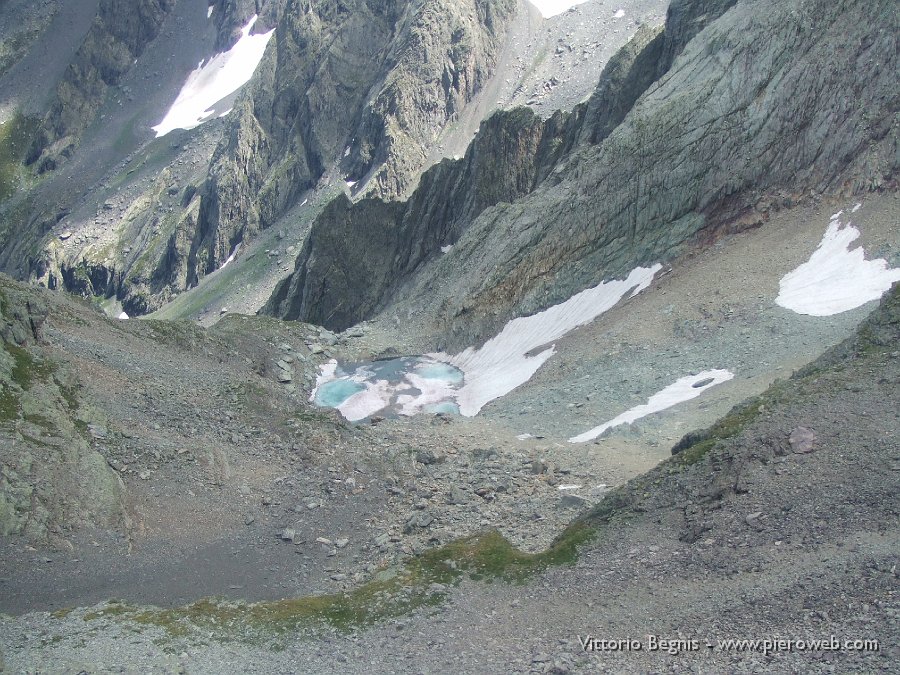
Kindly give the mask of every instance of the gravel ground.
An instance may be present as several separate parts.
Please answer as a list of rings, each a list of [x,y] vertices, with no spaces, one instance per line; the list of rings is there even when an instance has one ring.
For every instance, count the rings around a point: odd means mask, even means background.
[[[94,443],[126,483],[130,524],[120,532],[58,532],[50,547],[11,536],[0,539],[0,600],[4,612],[0,648],[13,672],[100,672],[121,669],[200,672],[359,672],[546,672],[680,670],[890,670],[896,661],[897,382],[900,359],[890,350],[847,362],[797,386],[802,393],[772,407],[703,461],[688,467],[656,466],[683,432],[710,424],[736,403],[790,372],[851,332],[872,306],[825,320],[791,316],[771,303],[779,278],[814,250],[834,203],[786,211],[760,229],[724,240],[702,255],[683,261],[645,293],[560,342],[560,351],[530,383],[488,407],[477,419],[422,417],[352,427],[302,404],[317,364],[332,356],[355,358],[397,345],[374,324],[340,337],[308,326],[233,315],[210,331],[142,321],[111,322],[79,304],[54,295],[46,353],[74,368],[100,421]],[[541,550],[575,517],[613,488],[641,474],[631,485],[627,517],[612,520],[573,566],[553,569],[521,585],[467,581],[450,591],[445,603],[347,635],[328,631],[245,642],[239,629],[222,643],[196,631],[177,637],[79,609],[111,598],[170,607],[211,595],[254,601],[350,589],[420,551],[493,526],[523,550]],[[880,639],[877,655],[845,652],[742,654],[703,649],[676,657],[653,652],[585,653],[577,640],[587,636],[645,639],[647,635],[691,639],[829,636]],[[731,366],[739,377],[696,400],[593,443],[574,446],[563,440],[643,400],[683,370]],[[868,198],[855,217],[867,249],[896,261],[897,198],[886,195]],[[815,432],[814,453],[795,454],[786,438],[800,425]],[[581,491],[559,491],[560,484],[582,484]],[[279,383],[286,366],[293,381]],[[540,437],[518,441],[523,430]]]

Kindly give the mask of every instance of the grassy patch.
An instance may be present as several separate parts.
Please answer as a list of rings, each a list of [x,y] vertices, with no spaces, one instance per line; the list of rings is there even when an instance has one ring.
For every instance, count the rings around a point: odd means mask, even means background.
[[[45,381],[51,376],[55,369],[54,364],[36,359],[25,349],[16,345],[3,342],[3,348],[12,358],[12,364],[10,382],[0,382],[0,421],[12,421],[17,420],[21,409],[20,392],[29,389],[35,380]]]
[[[133,609],[129,605],[117,600],[110,600],[104,608],[94,611],[86,613],[83,617],[84,621],[90,621],[102,618],[124,616],[133,613]]]
[[[705,457],[719,442],[736,435],[755,419],[764,407],[763,399],[767,393],[735,406],[730,412],[708,429],[686,435],[673,449],[674,461],[684,466],[688,466],[696,463]]]
[[[521,582],[549,566],[573,563],[577,558],[577,547],[595,537],[596,529],[584,521],[572,525],[545,551],[533,554],[519,551],[496,531],[487,531],[428,551],[408,561],[395,572],[384,572],[372,580],[348,592],[249,604],[205,599],[182,608],[141,610],[116,603],[85,616],[85,621],[110,616],[120,616],[137,624],[162,628],[173,636],[188,635],[194,627],[202,629],[206,635],[220,639],[234,637],[253,640],[267,639],[285,632],[328,626],[341,630],[350,630],[404,614],[417,608],[436,605],[443,599],[446,587],[456,584],[465,576],[475,579]]]
[[[18,188],[22,165],[26,153],[37,125],[37,121],[33,118],[25,117],[18,113],[8,121],[0,125],[0,202],[4,201],[13,195]]]

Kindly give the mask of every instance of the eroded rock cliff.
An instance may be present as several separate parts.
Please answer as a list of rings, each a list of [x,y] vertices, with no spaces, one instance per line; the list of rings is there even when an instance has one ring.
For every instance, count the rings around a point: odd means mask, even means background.
[[[345,241],[372,236],[353,224],[379,222],[387,211],[371,201],[359,202],[351,216],[339,205],[322,213],[298,261],[294,277],[275,292],[267,312],[319,321],[337,329],[372,316],[375,309],[392,306],[399,312],[425,312],[436,332],[448,332],[460,343],[485,337],[510,316],[534,311],[638,264],[673,258],[696,239],[711,236],[724,225],[739,229],[763,222],[766,210],[817,191],[857,191],[878,188],[897,173],[897,93],[893,81],[897,66],[898,16],[890,2],[866,3],[723,1],[672,3],[663,36],[642,35],[607,66],[594,98],[562,126],[553,143],[572,148],[552,160],[553,169],[524,196],[514,195],[456,223],[452,232],[462,234],[452,252],[440,257],[434,245],[443,238],[447,193],[416,194],[383,229],[402,228],[403,216],[415,213],[418,237],[393,236],[398,246],[371,246],[364,266],[352,244],[335,251],[333,232],[341,232]],[[390,289],[361,281],[377,266],[393,267]],[[498,164],[495,174],[518,174],[523,155],[510,152],[520,163]],[[350,312],[337,305],[359,291],[368,295]],[[382,264],[370,259],[384,249]],[[530,132],[527,122],[519,130],[527,138]]]
[[[340,158],[340,180],[365,181],[374,193],[387,198],[402,194],[414,183],[425,162],[428,144],[488,80],[507,25],[517,6],[512,0],[399,2],[372,0],[345,3],[296,1],[287,5],[269,51],[250,90],[233,113],[232,128],[216,152],[204,190],[186,276],[193,283],[227,258],[234,245],[273,223]]]

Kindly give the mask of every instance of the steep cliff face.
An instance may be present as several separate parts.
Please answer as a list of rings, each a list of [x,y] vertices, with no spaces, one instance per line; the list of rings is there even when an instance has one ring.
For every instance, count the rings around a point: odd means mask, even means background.
[[[287,4],[273,42],[250,91],[235,110],[232,127],[217,150],[202,195],[198,223],[186,274],[191,283],[215,269],[229,254],[236,243],[248,239],[282,215],[302,193],[314,185],[339,158],[341,175],[351,181],[367,181],[376,195],[393,196],[403,193],[416,180],[425,160],[427,146],[447,123],[477,92],[489,77],[507,25],[517,6],[510,0],[395,2],[364,0],[345,2],[296,0]]]
[[[398,286],[430,259],[440,255],[457,241],[469,223],[485,209],[500,202],[510,202],[530,193],[571,143],[581,118],[581,109],[572,114],[559,113],[545,122],[525,107],[495,115],[483,123],[475,140],[462,160],[444,160],[426,172],[410,199],[404,202],[387,202],[373,196],[354,203],[344,196],[335,199],[320,215],[300,254],[296,272],[278,286],[263,312],[290,319],[306,316],[310,321],[341,330],[378,310]]]
[[[356,315],[332,315],[325,325],[343,326],[371,316],[364,308],[394,306],[398,311],[429,308],[435,332],[447,332],[460,343],[485,336],[512,315],[534,311],[634,265],[674,257],[688,243],[725,225],[737,228],[761,223],[767,208],[810,191],[873,190],[897,173],[897,94],[892,78],[898,67],[897,37],[898,17],[890,2],[864,3],[725,1],[716,2],[673,2],[663,37],[645,36],[610,63],[576,131],[564,132],[560,142],[573,132],[579,139],[556,163],[548,178],[524,197],[486,209],[477,218],[456,227],[463,232],[453,251],[432,261],[393,285],[393,291],[361,304]],[[304,299],[292,302],[284,286],[277,291],[269,311],[319,320],[329,317],[345,278],[356,279],[358,257],[316,249],[321,235],[335,225],[331,211],[322,215],[297,263],[293,291]],[[424,232],[439,227],[440,199],[419,212],[431,225],[419,225]],[[337,221],[347,240],[352,236],[346,222],[368,223],[362,201],[353,217]],[[427,239],[401,245],[413,250]],[[389,261],[399,254],[391,248],[386,256]],[[467,272],[453,275],[449,267]]]
[[[376,194],[394,196],[409,188],[418,178],[435,138],[490,78],[509,23],[519,8],[515,0],[401,0],[215,0],[207,10],[171,0],[94,0],[99,4],[81,7],[86,21],[97,10],[89,30],[71,38],[73,56],[39,122],[29,121],[26,151],[3,163],[0,189],[5,200],[0,207],[0,270],[78,293],[116,299],[131,315],[152,311],[220,267],[240,242],[246,243],[283,216],[310,189],[360,179]],[[275,31],[251,82],[237,94],[228,118],[155,141],[150,127],[158,122],[196,61],[231,49],[254,14],[253,33]]]
[[[115,85],[157,34],[175,4],[175,0],[141,0],[137,3],[120,0],[103,0],[93,24],[56,90],[55,100],[33,141],[26,160],[28,164],[35,164],[39,173],[55,169],[61,159],[71,156],[81,134],[95,118],[97,109],[108,87]]]

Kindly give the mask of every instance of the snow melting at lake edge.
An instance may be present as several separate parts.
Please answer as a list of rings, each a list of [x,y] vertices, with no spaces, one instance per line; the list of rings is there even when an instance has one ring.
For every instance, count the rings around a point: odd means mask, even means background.
[[[176,99],[161,122],[153,128],[158,139],[176,129],[191,129],[209,120],[214,113],[215,104],[236,91],[250,80],[263,56],[269,40],[274,33],[273,29],[264,34],[250,35],[257,18],[255,14],[242,30],[242,36],[229,51],[217,54],[206,63],[201,62],[196,70],[190,73]]]
[[[323,406],[337,408],[347,420],[357,421],[388,407],[397,414],[412,415],[422,412],[457,412],[465,416],[474,416],[489,402],[506,394],[527,381],[556,351],[553,343],[575,328],[587,324],[614,306],[627,295],[632,298],[648,287],[663,266],[656,264],[651,267],[637,267],[625,279],[607,281],[572,296],[569,300],[532,315],[510,320],[499,334],[489,340],[479,349],[469,348],[456,355],[438,353],[359,365],[352,374],[342,372],[334,359],[323,365],[309,400]]]
[[[776,304],[800,314],[815,316],[829,316],[857,308],[870,301],[879,299],[900,277],[900,269],[890,268],[885,259],[865,260],[865,251],[862,245],[850,251],[850,244],[860,236],[860,231],[848,221],[844,226],[841,222],[842,211],[833,215],[820,244],[808,261],[799,266],[780,280]]]
[[[630,424],[639,419],[674,406],[679,403],[695,398],[711,387],[733,379],[734,374],[727,370],[716,369],[701,372],[695,375],[683,377],[650,397],[647,403],[633,408],[623,413],[611,420],[588,431],[568,439],[570,443],[581,443],[595,439],[611,428],[626,424]]]

